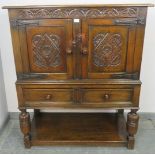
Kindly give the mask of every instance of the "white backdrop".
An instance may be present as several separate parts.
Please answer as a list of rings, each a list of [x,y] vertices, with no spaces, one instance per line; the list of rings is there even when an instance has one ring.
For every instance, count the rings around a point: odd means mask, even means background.
[[[155,8],[149,8],[146,28],[145,39],[143,57],[141,75],[141,80],[143,84],[142,87],[141,91],[140,104],[140,111],[145,112],[155,112],[155,66],[155,53]],[[4,73],[4,78],[6,95],[8,107],[9,112],[14,112],[18,111],[17,106],[17,99],[15,85],[16,78],[14,62],[11,39],[9,24],[7,10],[3,10],[0,8],[0,43],[2,62]],[[109,0],[105,2],[102,0],[58,0],[24,0],[20,0],[22,1],[16,0],[1,0],[0,3],[0,7],[5,5],[39,5],[66,4],[94,4],[115,3],[154,3],[155,5],[155,0],[116,0]]]

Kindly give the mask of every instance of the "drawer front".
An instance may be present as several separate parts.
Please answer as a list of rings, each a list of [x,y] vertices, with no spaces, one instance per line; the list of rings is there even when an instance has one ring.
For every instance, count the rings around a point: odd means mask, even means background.
[[[34,85],[22,86],[18,85],[17,88],[19,104],[19,108],[27,107],[28,108],[60,108],[62,109],[67,108],[81,108],[79,109],[86,108],[114,108],[137,107],[139,106],[139,102],[140,86],[138,85],[133,87],[129,86],[126,88],[122,85],[114,86],[110,85],[106,86],[107,85],[101,85],[101,87],[96,88],[92,88],[92,85],[81,85],[79,88],[79,85],[75,85],[71,86],[67,85],[68,88],[64,88],[66,85],[61,88],[55,86],[51,89],[52,85],[50,86],[46,85],[46,86],[42,85],[38,86]]]
[[[48,104],[53,103],[53,104],[55,103],[60,105],[63,104],[68,103],[72,103],[73,101],[73,89],[66,89],[68,90],[64,89],[23,89],[23,93],[24,99],[26,104],[31,105],[36,105],[44,102],[45,103],[50,103]],[[33,103],[36,102],[35,104]]]
[[[113,104],[117,105],[122,104],[130,104],[132,100],[133,93],[133,89],[84,89],[81,94],[82,94],[82,104],[100,104],[104,105],[109,104]]]

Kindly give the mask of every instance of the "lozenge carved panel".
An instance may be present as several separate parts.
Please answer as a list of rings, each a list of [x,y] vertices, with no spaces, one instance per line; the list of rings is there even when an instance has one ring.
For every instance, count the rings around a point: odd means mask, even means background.
[[[122,43],[122,37],[120,33],[108,33],[104,32],[102,33],[98,33],[98,34],[94,36],[93,43],[94,47],[93,52],[93,61],[94,65],[100,67],[115,66],[119,65],[121,63]]]
[[[37,34],[33,36],[32,41],[33,51],[34,57],[33,57],[35,65],[41,67],[53,67],[61,65],[61,61],[60,52],[61,54],[60,45],[60,37],[58,35],[51,33],[45,33],[41,34]]]

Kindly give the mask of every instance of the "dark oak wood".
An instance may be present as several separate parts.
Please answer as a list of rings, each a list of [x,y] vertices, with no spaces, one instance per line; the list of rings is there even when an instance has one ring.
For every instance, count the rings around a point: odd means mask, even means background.
[[[93,113],[95,114],[87,113],[80,113],[82,114],[74,113],[52,113],[54,114],[46,113],[41,113],[37,116],[39,117],[34,117],[32,123],[32,145],[57,145],[55,144],[63,145],[67,145],[65,144],[71,145],[76,144],[80,145],[84,144],[91,145],[111,145],[116,146],[127,145],[127,141],[126,136],[127,136],[126,129],[125,120],[123,115],[111,114]]]
[[[22,132],[24,135],[24,144],[26,148],[30,148],[31,146],[31,138],[30,134],[31,130],[30,120],[30,116],[28,112],[27,113],[25,109],[21,109],[21,112],[19,116],[20,123],[20,127]]]
[[[122,74],[129,73],[133,72],[134,68],[131,65],[133,64],[134,56],[134,46],[136,27],[127,24],[127,25],[120,23],[116,24],[114,19],[86,19],[88,20],[84,20],[82,24],[83,32],[86,35],[85,44],[83,48],[87,48],[87,55],[83,57],[83,61],[82,65],[83,71],[85,74],[83,78],[97,78],[95,79],[111,78],[115,76],[115,74]],[[89,40],[88,38],[89,35]]]
[[[67,109],[68,108],[80,108],[78,109],[86,108],[84,109],[91,108],[121,108],[133,107],[138,108],[139,102],[138,97],[139,99],[140,91],[140,85],[128,85],[119,85],[117,82],[117,85],[107,84],[108,83],[103,84],[101,82],[93,84],[95,85],[89,83],[87,84],[74,84],[66,85],[66,83],[62,84],[53,84],[55,83],[47,84],[17,84],[17,91],[19,102],[19,107],[34,108],[59,108],[59,109],[63,108]]]
[[[139,116],[138,115],[136,112],[138,111],[134,109],[133,108],[129,114],[128,112],[127,119],[127,124],[128,138],[128,146],[126,146],[130,149],[133,149],[134,148],[134,144],[135,140],[134,135],[136,134],[138,127]]]
[[[70,42],[72,41],[72,34],[70,30],[71,28],[72,30],[72,22],[73,21],[64,19],[64,20],[57,19],[53,19],[53,20],[48,19],[46,20],[41,20],[37,21],[37,25],[33,25],[32,22],[27,21],[25,25],[20,25],[18,30],[20,41],[21,49],[20,49],[22,53],[21,56],[23,67],[23,72],[26,73],[43,73],[45,77],[43,78],[48,79],[63,79],[72,78],[73,74],[72,50],[72,46]],[[70,52],[71,49],[71,54]]]
[[[141,65],[145,29],[147,12],[147,6],[154,6],[150,4],[111,4],[109,5],[78,5],[44,6],[9,6],[3,7],[9,9],[9,15],[17,77],[16,85],[19,104],[18,105],[21,112],[20,117],[20,124],[21,130],[24,136],[24,143],[26,148],[30,148],[33,145],[73,144],[104,145],[112,146],[121,145],[125,145],[130,149],[134,148],[135,135],[138,127],[138,114],[136,113],[139,108],[139,101],[141,82],[139,78]],[[78,113],[42,113],[41,109],[62,110],[78,110]],[[117,110],[117,114],[96,113],[100,110]],[[30,116],[26,109],[34,109],[34,117],[31,123]],[[126,123],[123,115],[125,109],[132,110],[128,114]],[[96,112],[95,114],[79,113],[84,110]]]

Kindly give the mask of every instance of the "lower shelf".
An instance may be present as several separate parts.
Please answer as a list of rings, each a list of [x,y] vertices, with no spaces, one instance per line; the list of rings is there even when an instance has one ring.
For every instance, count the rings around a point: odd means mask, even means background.
[[[84,145],[82,144],[93,145],[101,145],[116,146],[127,145],[127,140],[126,125],[124,117],[122,114],[98,113],[44,113],[40,113],[36,115],[35,114],[32,122],[32,126],[31,133],[32,139],[31,143],[33,146],[40,145],[64,145],[68,144],[70,145],[75,144]]]

